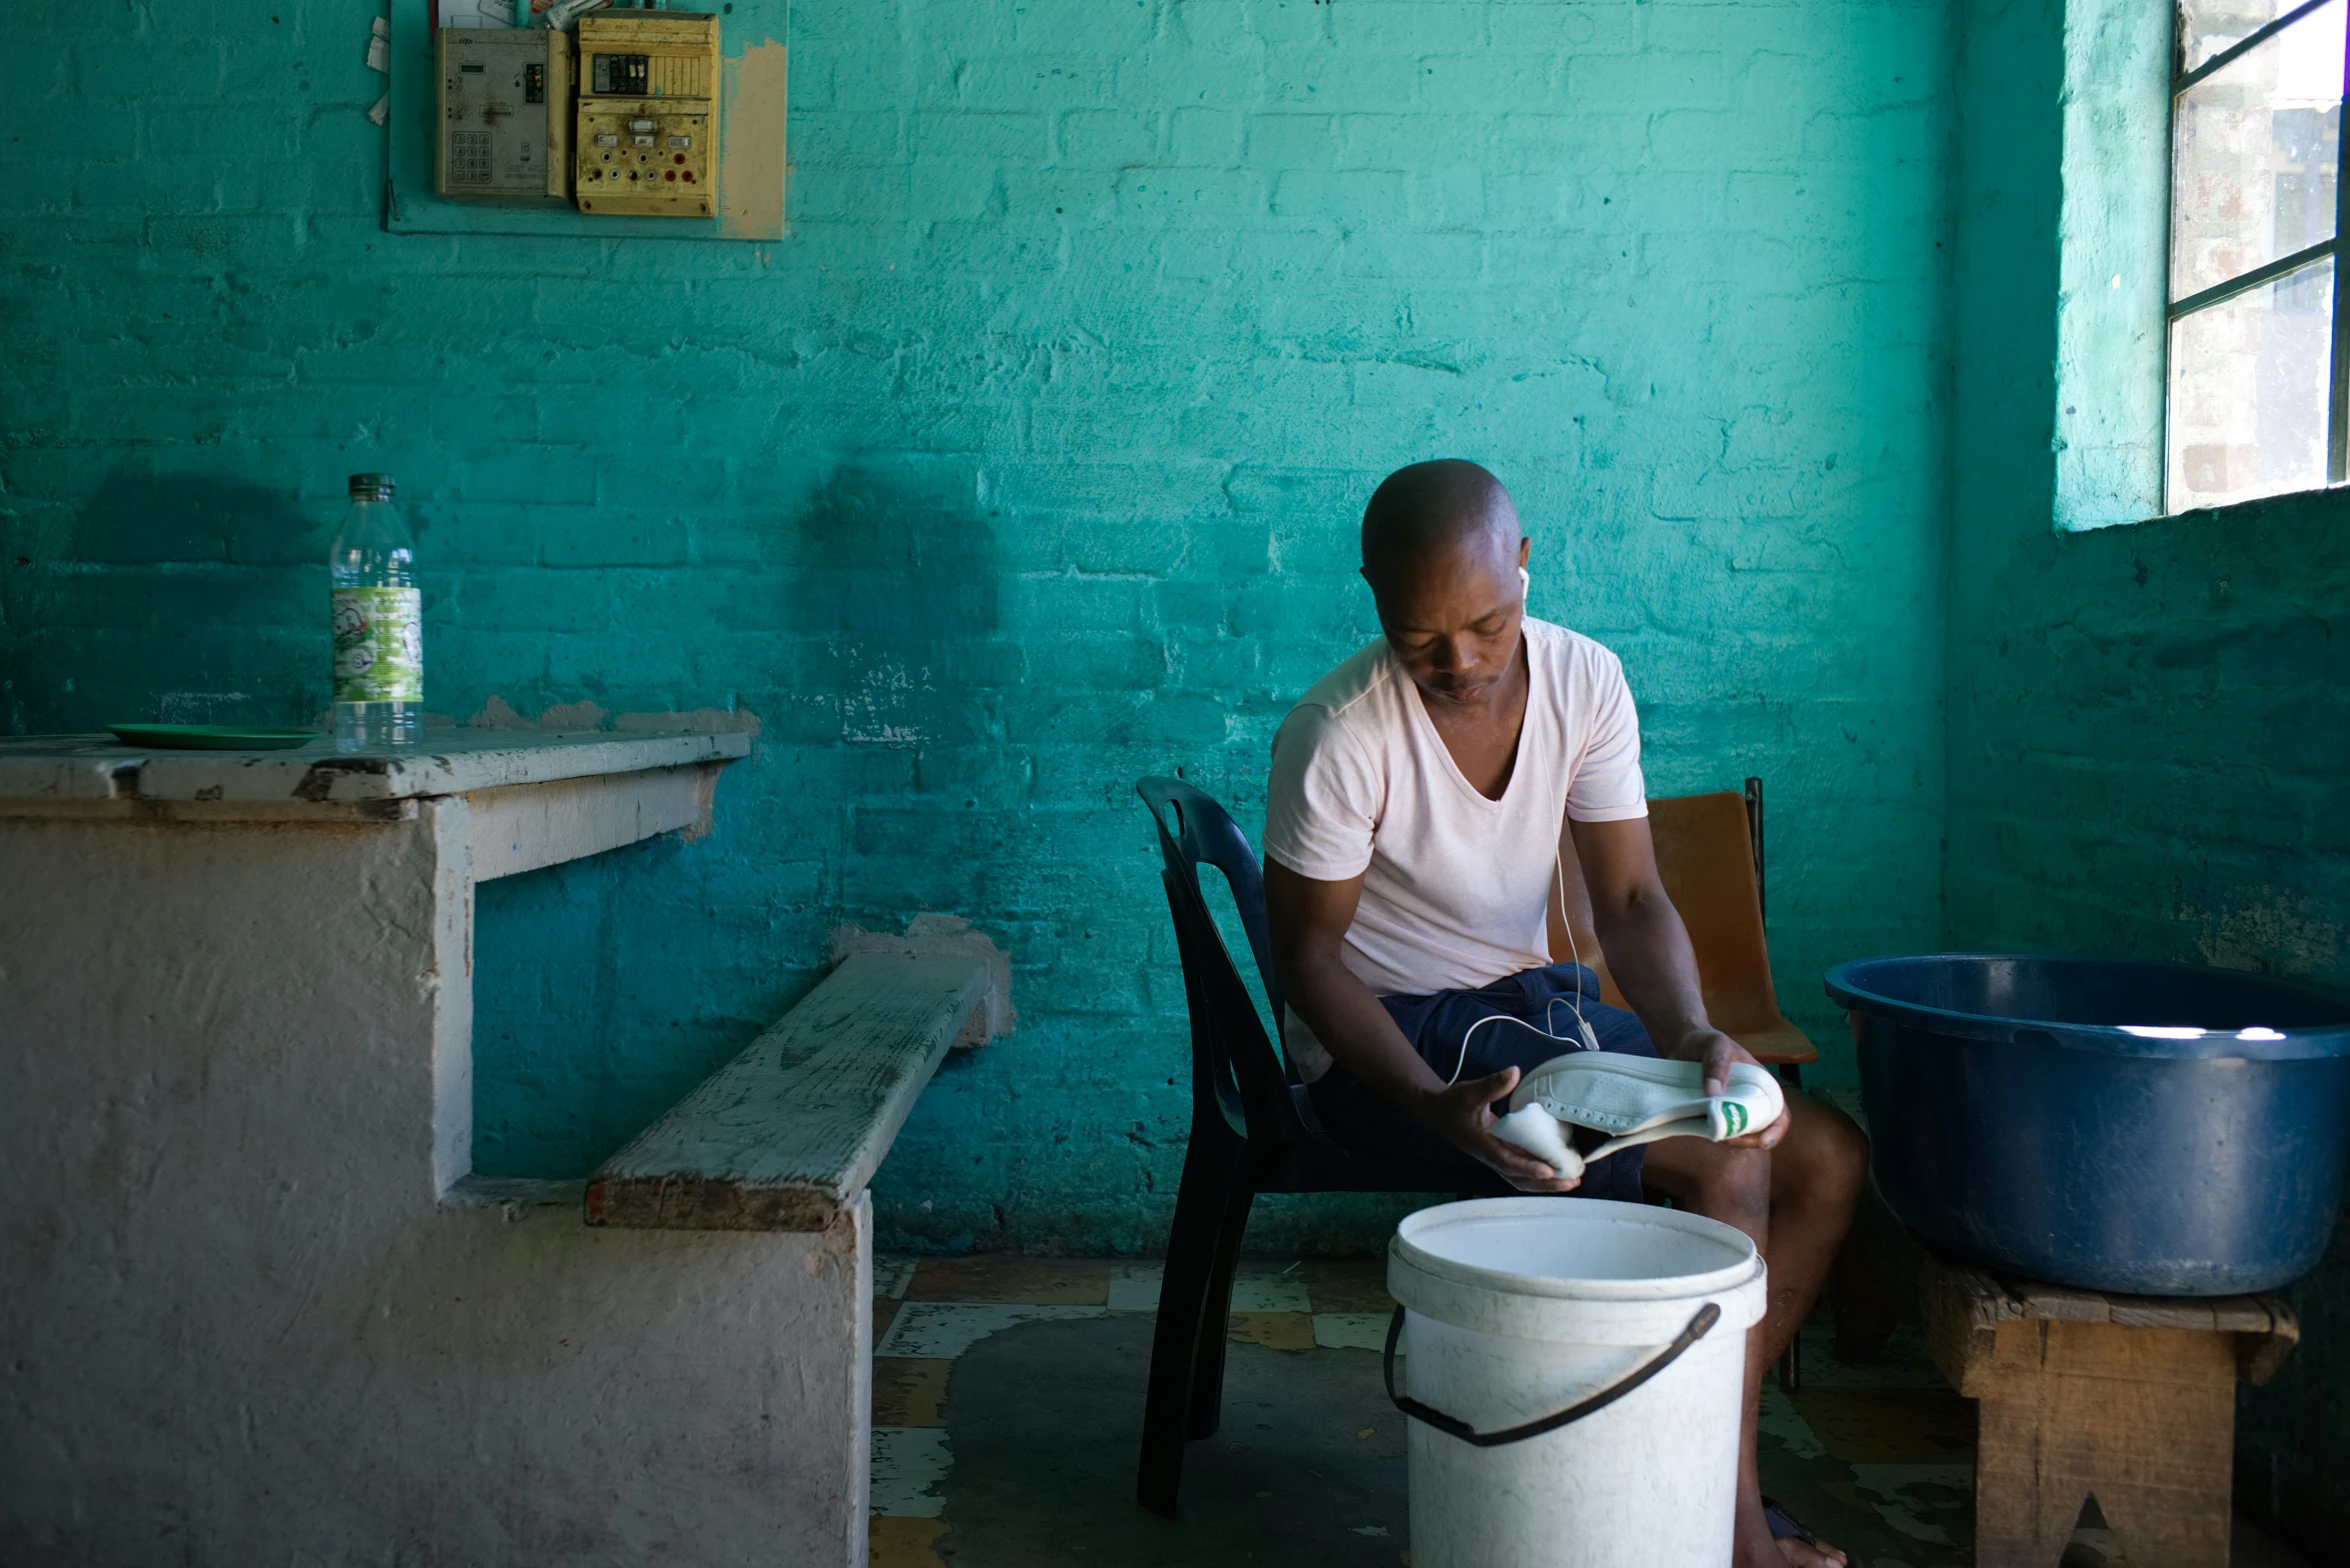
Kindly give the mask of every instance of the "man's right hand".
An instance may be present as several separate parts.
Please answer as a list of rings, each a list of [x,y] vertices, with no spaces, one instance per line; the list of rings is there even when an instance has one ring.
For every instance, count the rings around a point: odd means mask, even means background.
[[[1574,1191],[1580,1184],[1579,1178],[1559,1178],[1551,1165],[1491,1134],[1496,1104],[1505,1102],[1520,1080],[1520,1070],[1511,1066],[1485,1078],[1457,1083],[1428,1095],[1416,1109],[1424,1124],[1493,1169],[1519,1189],[1532,1193],[1559,1194]]]
[[[1538,1193],[1570,1193],[1580,1180],[1559,1178],[1549,1164],[1491,1134],[1495,1103],[1505,1101],[1521,1077],[1515,1068],[1473,1081],[1443,1086],[1366,984],[1345,966],[1342,948],[1360,899],[1362,876],[1336,882],[1305,878],[1268,856],[1264,864],[1264,883],[1275,961],[1289,1007],[1327,1047],[1334,1059],[1388,1101],[1411,1111],[1420,1121],[1522,1190]]]

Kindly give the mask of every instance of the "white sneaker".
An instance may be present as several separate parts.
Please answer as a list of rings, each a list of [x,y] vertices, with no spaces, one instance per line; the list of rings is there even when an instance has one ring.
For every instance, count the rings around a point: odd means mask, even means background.
[[[1563,1179],[1580,1179],[1586,1165],[1621,1149],[1672,1136],[1695,1136],[1722,1142],[1771,1126],[1785,1111],[1785,1098],[1773,1073],[1757,1064],[1733,1063],[1724,1095],[1709,1098],[1702,1093],[1702,1063],[1583,1051],[1552,1058],[1525,1075],[1510,1098],[1511,1111],[1494,1122],[1493,1134],[1549,1163]],[[1612,1136],[1585,1155],[1570,1146],[1562,1122],[1590,1128]]]

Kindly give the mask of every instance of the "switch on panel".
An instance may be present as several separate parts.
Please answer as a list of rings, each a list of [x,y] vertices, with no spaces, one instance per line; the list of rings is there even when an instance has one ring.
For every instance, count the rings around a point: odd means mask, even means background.
[[[569,193],[571,109],[571,40],[567,34],[544,29],[442,28],[435,35],[439,64],[439,152],[435,190],[444,197],[513,205],[559,204]]]
[[[720,72],[718,17],[712,14],[662,11],[583,15],[576,26],[581,67],[577,117],[575,199],[581,212],[704,218],[715,211],[716,137]]]

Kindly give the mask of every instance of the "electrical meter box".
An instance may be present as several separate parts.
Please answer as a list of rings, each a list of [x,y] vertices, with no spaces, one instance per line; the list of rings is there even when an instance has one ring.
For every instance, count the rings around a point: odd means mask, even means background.
[[[715,212],[720,65],[718,16],[675,11],[605,12],[581,16],[577,23],[580,76],[574,144],[574,198],[582,213],[708,218]]]
[[[440,71],[436,192],[451,199],[530,205],[560,204],[569,194],[569,146],[572,121],[571,38],[551,29],[442,28],[435,35]]]

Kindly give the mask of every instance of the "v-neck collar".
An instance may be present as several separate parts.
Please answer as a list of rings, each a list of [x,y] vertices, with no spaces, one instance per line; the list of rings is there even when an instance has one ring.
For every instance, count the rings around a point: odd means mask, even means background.
[[[1402,684],[1410,711],[1427,739],[1442,759],[1445,771],[1460,791],[1479,806],[1494,812],[1504,809],[1520,786],[1527,754],[1527,728],[1535,721],[1536,703],[1531,641],[1522,622],[1520,650],[1526,662],[1527,688],[1525,709],[1513,750],[1509,777],[1500,797],[1488,797],[1465,776],[1426,709],[1419,689],[1390,646],[1386,652],[1393,666],[1391,677]]]

